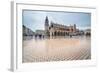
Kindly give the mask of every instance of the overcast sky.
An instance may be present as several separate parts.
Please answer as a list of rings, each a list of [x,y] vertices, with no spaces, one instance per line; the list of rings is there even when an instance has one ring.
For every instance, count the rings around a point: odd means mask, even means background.
[[[90,28],[91,26],[91,14],[90,13],[86,13],[72,12],[74,13],[70,12],[61,12],[47,11],[35,11],[29,10],[25,10],[24,9],[22,18],[23,20],[23,25],[24,25],[34,31],[38,29],[40,30],[44,30],[44,24],[46,16],[48,16],[49,22],[49,24],[52,20],[52,22],[61,24],[69,26],[70,25],[76,24],[77,28],[82,29]]]

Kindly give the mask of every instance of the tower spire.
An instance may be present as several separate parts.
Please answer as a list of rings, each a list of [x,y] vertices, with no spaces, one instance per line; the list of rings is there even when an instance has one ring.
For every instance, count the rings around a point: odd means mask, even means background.
[[[48,16],[46,16],[45,21],[45,28],[49,27],[49,23]]]
[[[46,15],[45,24],[45,25],[49,25],[48,15],[47,17]]]

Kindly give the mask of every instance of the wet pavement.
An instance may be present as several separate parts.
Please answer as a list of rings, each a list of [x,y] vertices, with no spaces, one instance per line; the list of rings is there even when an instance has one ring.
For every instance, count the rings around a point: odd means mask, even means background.
[[[60,61],[75,60],[86,60],[91,59],[91,41],[90,37],[74,37],[72,38],[60,38],[44,39],[34,39],[34,38],[30,40],[23,40],[23,52],[22,59],[23,63],[32,62],[37,62],[52,61]]]

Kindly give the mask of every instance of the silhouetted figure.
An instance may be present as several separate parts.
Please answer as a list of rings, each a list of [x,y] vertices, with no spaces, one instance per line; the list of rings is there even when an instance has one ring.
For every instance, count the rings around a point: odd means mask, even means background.
[[[70,35],[70,38],[72,38],[72,35]]]
[[[37,37],[37,35],[35,35],[35,40]]]
[[[39,35],[40,40],[42,36],[43,35]]]

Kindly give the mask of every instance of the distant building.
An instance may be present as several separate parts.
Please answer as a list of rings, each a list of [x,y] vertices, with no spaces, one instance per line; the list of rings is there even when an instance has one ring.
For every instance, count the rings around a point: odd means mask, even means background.
[[[35,35],[35,32],[34,32],[30,29],[23,25],[23,36],[31,36]]]
[[[49,21],[47,15],[45,21],[45,26],[46,36],[54,37],[57,36],[64,36],[74,33],[72,34],[76,33],[77,28],[76,30],[76,25],[75,23],[72,27],[72,25],[68,26],[56,23],[51,22],[49,26]]]
[[[84,32],[85,35],[87,36],[91,36],[91,30],[90,29],[86,29]]]
[[[35,37],[44,38],[46,36],[45,31],[46,30],[36,30],[35,33]]]

